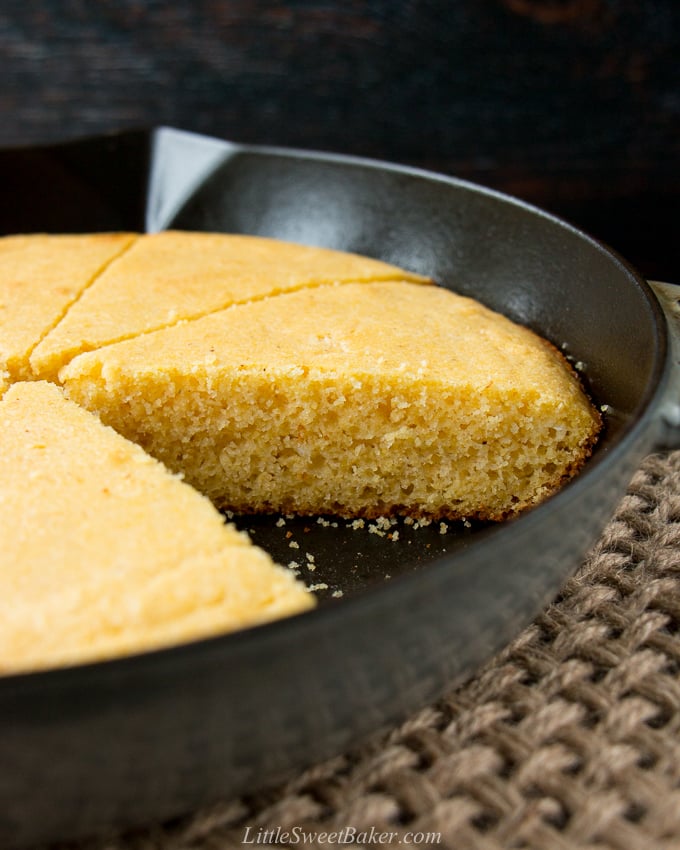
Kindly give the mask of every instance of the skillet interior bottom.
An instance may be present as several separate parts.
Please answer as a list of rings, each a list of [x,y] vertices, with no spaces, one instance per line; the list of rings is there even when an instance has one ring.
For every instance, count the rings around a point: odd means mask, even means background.
[[[267,551],[276,562],[298,571],[300,578],[313,587],[319,601],[324,604],[359,593],[365,588],[378,586],[395,577],[419,571],[439,557],[452,557],[462,552],[484,531],[493,528],[493,524],[465,521],[430,522],[425,524],[404,519],[352,521],[334,516],[302,517],[257,514],[230,517],[239,529],[247,532],[253,541]]]

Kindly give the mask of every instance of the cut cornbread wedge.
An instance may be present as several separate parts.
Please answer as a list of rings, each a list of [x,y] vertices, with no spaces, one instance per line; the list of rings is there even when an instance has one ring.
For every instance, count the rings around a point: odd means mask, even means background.
[[[299,288],[335,282],[394,279],[427,280],[383,262],[343,252],[303,246],[260,237],[204,233],[168,231],[140,236],[131,250],[103,273],[33,353],[31,363],[35,376],[53,380],[62,366],[77,354],[146,332],[172,325],[181,320],[201,316],[228,306]]]
[[[565,359],[544,340],[476,302],[439,287],[389,282],[312,288],[224,310],[201,319],[79,356],[59,374],[69,396],[163,461],[220,506],[239,511],[270,511],[372,516],[401,513],[434,517],[501,519],[540,502],[574,475],[589,454],[601,422]]]
[[[51,235],[38,234],[11,236],[0,238],[0,372],[5,371],[13,381],[30,377],[29,357],[33,349],[61,318],[69,306],[82,292],[102,269],[131,244],[135,237],[130,234]]]
[[[228,631],[304,610],[313,605],[313,598],[287,569],[275,566],[268,556],[222,520],[209,501],[171,474],[149,456],[65,398],[57,387],[43,382],[19,382],[9,388],[0,402],[0,538],[2,545],[0,584],[3,612],[0,621],[0,672],[7,673],[83,662],[164,646]]]

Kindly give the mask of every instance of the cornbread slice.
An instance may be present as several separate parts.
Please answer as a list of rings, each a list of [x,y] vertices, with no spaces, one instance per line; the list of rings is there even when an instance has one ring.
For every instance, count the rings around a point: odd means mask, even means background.
[[[95,276],[133,241],[133,234],[39,235],[6,236],[0,239],[0,372],[7,372],[9,377],[14,380],[30,377],[29,357],[34,347],[59,320],[69,306],[88,285]]]
[[[201,319],[81,355],[59,373],[68,395],[165,463],[220,506],[240,511],[330,512],[347,516],[404,513],[434,517],[501,519],[540,502],[572,476],[588,456],[601,423],[565,359],[543,339],[476,302],[439,287],[399,282],[379,282],[307,289],[227,309]]]
[[[54,380],[60,368],[77,354],[218,310],[238,302],[244,302],[295,289],[334,282],[399,279],[427,281],[423,278],[379,261],[343,252],[304,246],[261,237],[188,232],[169,231],[161,233],[142,235],[122,259],[107,269],[36,349],[30,361],[36,376]]]
[[[209,501],[173,476],[156,461],[64,397],[57,387],[43,382],[14,383],[0,401],[0,539],[2,543],[0,590],[4,608],[0,620],[0,674],[94,660],[154,648],[227,631],[305,610],[313,604],[313,598],[286,568],[276,567],[268,556],[222,520]]]

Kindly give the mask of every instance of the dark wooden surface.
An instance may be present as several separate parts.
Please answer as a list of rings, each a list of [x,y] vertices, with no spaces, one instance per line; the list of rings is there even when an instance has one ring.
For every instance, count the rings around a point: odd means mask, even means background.
[[[680,281],[680,2],[676,0],[379,0],[290,0],[286,2],[170,2],[58,0],[3,0],[0,12],[0,146],[31,144],[125,128],[167,124],[236,140],[347,152],[421,166],[460,176],[515,194],[564,216],[613,246],[648,275]]]

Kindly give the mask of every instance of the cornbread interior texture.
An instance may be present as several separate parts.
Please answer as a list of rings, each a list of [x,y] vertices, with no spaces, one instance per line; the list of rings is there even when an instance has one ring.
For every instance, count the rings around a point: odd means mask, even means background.
[[[375,282],[311,288],[233,307],[190,322],[80,355],[59,373],[68,396],[175,470],[217,505],[239,511],[330,512],[348,516],[405,513],[432,517],[502,519],[540,502],[576,473],[590,452],[601,422],[562,355],[538,336],[473,301],[439,287],[403,282]]]
[[[424,278],[380,261],[348,253],[303,246],[260,237],[193,232],[168,231],[155,234],[138,235],[128,251],[104,270],[38,346],[31,356],[31,367],[35,377],[54,380],[59,369],[77,354],[218,310],[235,303],[245,302],[304,287],[336,282],[395,279],[407,279],[424,282]],[[41,251],[51,250],[51,246],[44,246]]]
[[[267,554],[251,545],[247,538],[228,525],[205,497],[173,476],[144,451],[99,422],[97,418],[66,399],[56,386],[43,382],[17,382],[0,399],[0,539],[3,545],[0,566],[0,673],[7,673],[106,658],[228,631],[304,610],[313,605],[313,598],[287,569],[275,566]]]
[[[72,304],[103,269],[128,247],[135,237],[131,234],[53,235],[13,235],[0,239],[0,379],[3,372],[14,380],[32,377],[29,358],[36,345],[60,320]]]

